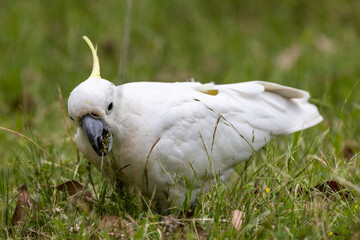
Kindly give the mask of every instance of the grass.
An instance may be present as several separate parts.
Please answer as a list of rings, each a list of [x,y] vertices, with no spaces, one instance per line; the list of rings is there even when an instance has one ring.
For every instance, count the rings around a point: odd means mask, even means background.
[[[360,105],[359,84],[360,34],[359,3],[355,1],[340,2],[335,0],[315,2],[303,1],[229,1],[225,2],[209,1],[133,1],[130,15],[128,47],[123,42],[124,20],[127,13],[126,1],[91,2],[87,1],[71,1],[46,3],[39,0],[28,2],[16,0],[5,2],[0,10],[0,80],[0,127],[11,129],[33,140],[38,146],[8,131],[0,130],[0,199],[2,203],[0,212],[1,238],[19,238],[24,229],[32,229],[32,237],[55,238],[69,238],[112,237],[99,221],[101,215],[116,214],[136,225],[134,238],[157,239],[163,237],[161,215],[129,193],[117,194],[102,180],[101,175],[94,167],[88,168],[87,162],[77,150],[73,140],[76,129],[68,118],[64,106],[71,90],[87,77],[91,70],[91,54],[81,38],[84,34],[97,43],[103,77],[116,83],[135,81],[182,81],[192,77],[201,82],[229,83],[259,79],[283,84],[308,90],[325,119],[322,124],[301,133],[276,138],[257,154],[247,161],[239,164],[229,182],[215,186],[210,193],[201,196],[194,216],[195,222],[209,233],[208,238],[281,239],[355,239],[359,238],[359,193],[355,188],[360,185],[359,169]],[[97,200],[92,213],[78,207],[67,194],[42,185],[56,186],[72,178],[86,185],[85,189],[95,195]],[[12,226],[11,221],[18,195],[17,188],[26,182],[31,197],[36,203],[34,212],[21,226]],[[334,179],[346,187],[346,194],[313,190],[315,186]],[[231,222],[231,211],[237,209],[245,212],[241,231],[237,232]],[[175,217],[182,209],[174,209],[172,213]],[[188,238],[197,236],[192,230]],[[119,62],[126,57],[126,64]]]

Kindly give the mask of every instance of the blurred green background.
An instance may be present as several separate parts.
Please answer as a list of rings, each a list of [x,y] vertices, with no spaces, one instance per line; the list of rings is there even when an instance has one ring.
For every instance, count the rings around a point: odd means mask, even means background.
[[[64,118],[58,88],[62,91],[65,103],[72,89],[89,76],[92,65],[91,52],[81,37],[86,34],[98,47],[102,77],[117,84],[135,81],[184,81],[192,77],[201,82],[230,83],[255,80],[264,80],[301,88],[309,91],[324,117],[323,129],[340,119],[347,118],[341,135],[354,141],[359,137],[358,119],[360,93],[356,86],[360,73],[360,1],[307,1],[303,0],[295,1],[284,0],[280,1],[203,1],[195,0],[173,1],[132,1],[130,12],[126,1],[47,1],[39,0],[27,1],[14,0],[0,2],[0,126],[29,135],[47,149],[58,149],[68,143],[67,137],[75,134],[75,127]],[[1,168],[6,169],[6,162],[19,154],[20,137],[0,130],[0,156]],[[123,47],[125,16],[130,13],[129,42],[127,47]],[[125,70],[120,78],[121,55],[127,52]],[[345,105],[346,99],[353,87],[353,92]],[[71,128],[66,131],[64,120]],[[71,147],[69,155],[73,152]]]

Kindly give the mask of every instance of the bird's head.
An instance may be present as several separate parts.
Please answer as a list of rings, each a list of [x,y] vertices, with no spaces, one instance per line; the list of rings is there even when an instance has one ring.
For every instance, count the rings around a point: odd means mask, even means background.
[[[114,99],[116,98],[116,88],[114,84],[106,80],[101,78],[99,63],[96,51],[91,42],[86,36],[83,37],[88,44],[92,52],[93,58],[93,69],[89,78],[80,84],[72,91],[68,100],[68,110],[70,117],[86,135],[93,149],[99,156],[106,155],[111,150],[113,138],[111,130],[108,124],[110,118],[115,107]]]

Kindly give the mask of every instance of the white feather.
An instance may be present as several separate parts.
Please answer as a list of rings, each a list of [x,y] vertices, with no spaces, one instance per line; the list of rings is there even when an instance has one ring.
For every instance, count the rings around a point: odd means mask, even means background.
[[[261,148],[273,135],[293,133],[312,126],[323,121],[316,107],[308,102],[309,94],[304,91],[271,83],[258,81],[223,85],[201,84],[196,82],[174,83],[158,83],[142,82],[125,84],[116,87],[108,81],[101,79],[88,79],[72,91],[68,104],[69,113],[78,124],[84,114],[95,112],[110,126],[114,138],[113,149],[115,159],[114,163],[104,162],[103,168],[110,180],[114,179],[116,172],[121,169],[121,173],[116,173],[127,186],[136,186],[143,194],[150,196],[155,191],[155,198],[159,201],[174,201],[179,204],[184,200],[186,189],[183,179],[185,177],[195,184],[191,200],[195,200],[202,187],[206,190],[215,180],[215,175],[225,181],[239,162],[249,158],[253,151]],[[102,159],[95,153],[83,131],[79,128],[76,137],[77,145],[82,153],[100,169]],[[114,99],[114,109],[110,114],[106,114],[106,101],[110,98]]]

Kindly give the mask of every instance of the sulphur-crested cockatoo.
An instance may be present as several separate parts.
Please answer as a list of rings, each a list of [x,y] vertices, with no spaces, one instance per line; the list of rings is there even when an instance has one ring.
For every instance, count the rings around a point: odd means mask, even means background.
[[[99,169],[113,182],[118,177],[126,186],[138,188],[145,196],[153,196],[163,206],[169,202],[181,204],[188,190],[185,178],[192,184],[191,200],[194,201],[201,190],[207,190],[217,180],[226,181],[239,162],[248,159],[254,151],[259,150],[274,135],[288,134],[308,128],[321,122],[322,118],[316,107],[308,102],[309,92],[268,82],[257,81],[219,85],[194,82],[168,83],[146,82],[129,83],[118,86],[100,77],[100,68],[96,51],[88,37],[83,37],[91,48],[94,62],[92,72],[89,78],[80,84],[72,91],[68,100],[69,115],[77,125],[76,144],[85,157]],[[111,150],[113,154],[111,158],[105,157]]]

